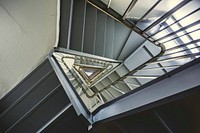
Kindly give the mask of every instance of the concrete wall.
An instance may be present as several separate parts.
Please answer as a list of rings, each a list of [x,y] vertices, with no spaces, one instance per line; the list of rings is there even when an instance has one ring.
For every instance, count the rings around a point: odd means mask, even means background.
[[[45,58],[47,54],[52,48],[55,44],[56,40],[57,4],[57,0],[1,0],[0,3],[0,98],[4,96],[8,92],[16,85],[29,73]]]

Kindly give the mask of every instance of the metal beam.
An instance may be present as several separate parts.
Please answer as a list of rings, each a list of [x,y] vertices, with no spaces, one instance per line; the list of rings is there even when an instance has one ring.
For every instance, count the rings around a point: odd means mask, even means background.
[[[164,75],[155,80],[152,81],[145,86],[141,86],[140,90],[139,90],[135,93],[128,94],[109,104],[105,105],[94,114],[93,117],[94,122],[100,122],[109,121],[115,119],[121,118],[122,116],[126,116],[136,112],[140,110],[141,112],[141,108],[144,110],[152,108],[161,105],[170,101],[178,99],[177,95],[183,97],[190,94],[187,92],[193,92],[194,90],[198,90],[199,92],[200,82],[199,83],[200,75],[200,58],[199,58],[170,72],[166,75]]]

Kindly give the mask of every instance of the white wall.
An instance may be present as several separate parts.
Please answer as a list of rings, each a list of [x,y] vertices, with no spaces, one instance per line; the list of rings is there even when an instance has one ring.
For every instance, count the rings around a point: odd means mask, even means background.
[[[47,54],[52,48],[55,44],[56,36],[56,29],[57,7],[57,0],[0,0],[0,98],[6,94],[9,91],[16,85],[39,64],[45,58]]]

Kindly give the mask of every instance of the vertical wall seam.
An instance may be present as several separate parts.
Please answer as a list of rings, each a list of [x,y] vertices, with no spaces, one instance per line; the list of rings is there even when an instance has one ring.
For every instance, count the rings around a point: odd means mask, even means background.
[[[115,31],[116,25],[116,21],[114,19],[114,28],[113,35],[112,48],[112,53],[111,58],[114,58],[114,49],[115,37]]]
[[[82,33],[81,46],[81,52],[83,52],[84,42],[85,26],[86,14],[86,4],[88,3],[84,2],[84,10],[83,23]]]
[[[105,57],[106,44],[107,34],[107,14],[105,18],[105,22],[104,35],[104,46],[103,44],[104,48],[103,53],[103,57]]]
[[[70,5],[70,15],[69,20],[69,24],[68,28],[69,26],[68,31],[67,44],[67,49],[71,48],[70,47],[71,35],[72,22],[73,10],[73,8],[74,0],[71,0]]]
[[[95,53],[96,49],[95,51],[96,47],[96,38],[97,34],[96,36],[97,24],[97,12],[98,12],[96,8],[96,10],[95,23],[94,37],[94,42],[93,46],[94,44],[93,50],[93,54],[95,54]]]

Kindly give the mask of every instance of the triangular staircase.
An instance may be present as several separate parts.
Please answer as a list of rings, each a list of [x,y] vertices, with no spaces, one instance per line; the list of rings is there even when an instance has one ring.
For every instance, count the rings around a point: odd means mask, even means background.
[[[82,66],[76,65],[74,65],[74,67],[80,74],[85,80],[87,80],[88,83],[92,83],[90,82],[95,78],[105,69],[107,68],[101,68],[91,67],[93,66],[89,67]]]

